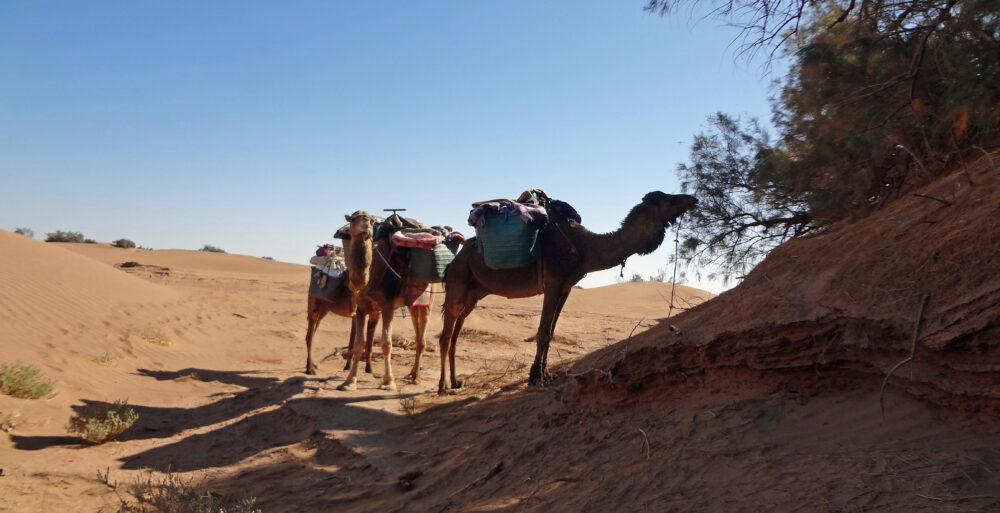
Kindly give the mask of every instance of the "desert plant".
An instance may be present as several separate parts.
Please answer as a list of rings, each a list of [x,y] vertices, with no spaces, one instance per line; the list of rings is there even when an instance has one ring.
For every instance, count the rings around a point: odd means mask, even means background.
[[[0,367],[0,392],[14,397],[36,399],[51,394],[54,388],[54,382],[43,377],[40,370],[36,367],[18,361],[13,364],[3,363]]]
[[[222,249],[208,244],[206,244],[198,251],[211,252],[221,253],[225,253],[227,252]]]
[[[70,433],[80,434],[82,438],[92,443],[99,444],[109,441],[115,438],[136,422],[138,415],[133,408],[129,407],[126,400],[119,400],[112,404],[106,403],[100,403],[90,404],[86,406],[70,419],[67,429]]]
[[[120,248],[136,248],[136,244],[131,240],[122,238],[115,241],[111,243],[112,246]]]
[[[14,230],[14,233],[26,236],[32,238],[34,237],[34,231],[29,228],[23,227],[19,227]]]
[[[103,354],[99,355],[94,360],[102,364],[108,365],[114,362],[115,356],[109,351],[105,351]]]
[[[54,232],[46,233],[46,242],[59,242],[82,243],[86,241],[82,233],[76,232],[63,231],[59,230]]]
[[[268,256],[264,256],[260,258],[267,260],[274,261],[274,258]]]
[[[149,328],[138,331],[136,334],[141,338],[147,342],[162,346],[167,346],[171,343],[170,339],[162,330],[155,328]]]
[[[127,486],[131,494],[136,497],[137,502],[122,498],[118,513],[261,513],[262,509],[255,507],[256,498],[251,496],[233,495],[223,495],[197,487],[168,471],[162,478],[156,478],[151,471],[145,476],[140,476],[131,484]],[[103,474],[98,470],[98,480],[115,490],[119,488],[117,481],[111,482],[109,472]]]

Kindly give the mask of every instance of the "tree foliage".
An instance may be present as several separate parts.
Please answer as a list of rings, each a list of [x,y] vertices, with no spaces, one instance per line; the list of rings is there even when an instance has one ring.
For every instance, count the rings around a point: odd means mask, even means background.
[[[741,276],[771,249],[792,236],[804,234],[814,228],[813,219],[808,210],[806,190],[796,187],[787,156],[771,144],[768,135],[755,120],[744,121],[719,113],[709,119],[711,130],[695,137],[691,150],[691,164],[681,164],[678,169],[684,191],[699,197],[699,207],[689,214],[689,220],[682,225],[684,236],[681,257],[705,267],[719,269],[727,276]]]
[[[86,240],[81,232],[72,232],[59,230],[54,232],[46,233],[46,242],[59,242],[82,243],[86,242]]]
[[[863,215],[989,148],[1000,144],[1000,0],[889,1],[839,0],[833,2],[729,0],[713,12],[742,28],[747,52],[768,48],[790,60],[789,74],[780,79],[772,103],[777,136],[773,141],[755,124],[720,114],[710,117],[710,131],[695,137],[691,150],[691,162],[678,168],[684,187],[702,200],[694,222],[685,226],[685,257],[703,264],[714,263],[728,276],[741,276],[776,244],[850,216]],[[665,13],[685,2],[650,0],[647,9]]]
[[[112,246],[120,248],[135,248],[136,244],[131,240],[122,238],[115,241],[111,243]]]

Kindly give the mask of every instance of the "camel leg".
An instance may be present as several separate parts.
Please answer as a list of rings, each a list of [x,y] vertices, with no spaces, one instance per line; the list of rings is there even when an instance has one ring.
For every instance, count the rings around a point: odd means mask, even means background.
[[[456,389],[463,387],[463,382],[459,381],[456,376],[456,370],[455,357],[458,337],[464,324],[464,321],[473,310],[470,308],[462,313],[456,321],[454,331],[452,335],[452,341],[449,348],[448,355],[450,366],[450,370],[451,388]]]
[[[353,321],[355,328],[356,337],[352,345],[351,356],[351,367],[348,375],[343,383],[337,387],[338,390],[345,391],[357,390],[357,374],[362,351],[365,342],[361,338],[364,331],[362,328],[365,324],[365,318],[367,314],[364,310],[360,309],[356,311]]]
[[[354,343],[356,336],[356,326],[353,318],[352,320],[350,333],[348,342],[347,351],[344,355],[345,362],[345,366],[343,370],[349,370],[352,362],[351,357],[353,353]]]
[[[383,381],[379,388],[383,390],[396,390],[396,386],[392,369],[391,362],[392,341],[391,334],[391,325],[395,310],[390,303],[382,312],[382,319],[383,325],[381,346],[385,362],[385,372],[383,377]]]
[[[560,295],[560,299],[558,303],[552,320],[550,324],[550,329],[549,342],[554,338],[554,331],[562,310],[568,298],[569,290]],[[547,360],[548,344],[546,344],[545,350],[542,354],[541,365],[541,373],[543,380],[550,380],[552,379],[547,370]]]
[[[444,394],[446,390],[445,383],[447,373],[448,355],[451,346],[457,343],[457,336],[459,329],[456,329],[458,320],[461,315],[464,311],[464,305],[454,301],[449,301],[446,294],[444,309],[444,317],[442,330],[439,341],[440,354],[441,362],[438,394]]]
[[[305,374],[310,375],[316,374],[317,366],[313,361],[311,355],[312,344],[315,333],[321,320],[324,318],[328,311],[324,306],[321,301],[309,295],[308,300],[307,314],[308,324],[305,342],[306,340],[307,357]]]
[[[372,315],[368,318],[365,340],[365,351],[364,355],[365,363],[365,372],[371,375],[372,371],[371,363],[372,359],[372,349],[375,332],[378,320],[378,316]]]
[[[544,385],[546,363],[548,347],[554,332],[555,322],[558,316],[559,305],[565,295],[561,293],[561,287],[552,287],[547,285],[543,301],[543,307],[537,335],[535,359],[529,373],[529,385],[540,386]]]
[[[418,384],[420,380],[419,372],[421,356],[425,346],[424,337],[430,308],[426,306],[410,307],[412,323],[414,328],[416,341],[415,344],[415,357],[413,366],[406,378],[414,384]]]

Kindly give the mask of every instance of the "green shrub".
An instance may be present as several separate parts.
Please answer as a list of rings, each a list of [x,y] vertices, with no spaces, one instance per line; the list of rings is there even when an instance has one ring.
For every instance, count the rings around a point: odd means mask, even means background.
[[[70,419],[67,429],[70,433],[80,434],[82,438],[92,443],[99,444],[109,441],[115,438],[135,423],[139,416],[132,408],[128,407],[127,401],[121,400],[112,404],[104,403],[90,404],[81,409],[81,411]]]
[[[119,239],[110,244],[115,247],[122,248],[136,248],[136,244],[132,241],[128,239]]]
[[[59,242],[82,243],[86,241],[82,233],[76,232],[61,231],[46,233],[46,242]]]
[[[54,388],[54,381],[43,378],[39,368],[19,362],[12,364],[0,364],[0,392],[14,397],[36,399],[51,394]]]
[[[227,252],[222,249],[211,245],[206,244],[200,250],[200,251],[211,252],[221,253],[225,253]]]
[[[24,227],[20,227],[16,229],[15,228],[14,233],[26,236],[30,238],[34,238],[34,231],[29,228]]]
[[[264,256],[260,258],[271,261],[274,261],[274,258],[268,256]]]

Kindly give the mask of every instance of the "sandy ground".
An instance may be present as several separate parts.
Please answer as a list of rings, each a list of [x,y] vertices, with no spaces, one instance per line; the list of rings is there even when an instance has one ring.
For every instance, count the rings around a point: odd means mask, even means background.
[[[490,396],[503,386],[524,381],[535,345],[523,340],[535,333],[541,298],[515,300],[488,297],[469,319],[458,349],[458,369],[468,388],[441,399],[435,395],[440,363],[436,346],[442,320],[435,311],[427,330],[431,352],[424,353],[420,385],[404,384],[398,393],[377,390],[384,362],[376,348],[374,376],[364,375],[357,392],[345,393],[334,390],[343,377],[341,353],[349,331],[349,319],[328,315],[317,332],[314,352],[321,368],[317,377],[303,375],[307,267],[243,256],[190,251],[121,249],[102,244],[52,244],[0,231],[0,327],[0,361],[34,364],[56,382],[56,395],[36,401],[0,395],[0,419],[7,434],[0,443],[0,511],[93,511],[117,508],[117,494],[96,478],[98,470],[110,469],[112,481],[131,483],[142,469],[168,470],[196,480],[230,477],[286,459],[310,472],[359,464],[365,471],[395,476],[397,452],[407,443],[380,436],[391,428],[410,423],[413,410]],[[666,314],[670,293],[669,284],[638,283],[575,291],[567,302],[550,355],[553,362],[567,361],[645,331]],[[108,402],[125,399],[139,412],[140,420],[117,441],[94,447],[68,434],[65,427],[75,408],[90,402]],[[409,319],[395,316],[393,369],[398,379],[413,364],[413,350],[404,348],[414,339]],[[293,496],[267,498],[265,490],[255,491],[267,511],[300,511]],[[700,290],[677,286],[677,304],[690,305],[712,296]],[[317,457],[319,442],[335,443],[341,453]],[[299,493],[318,494],[311,477],[304,477]]]

